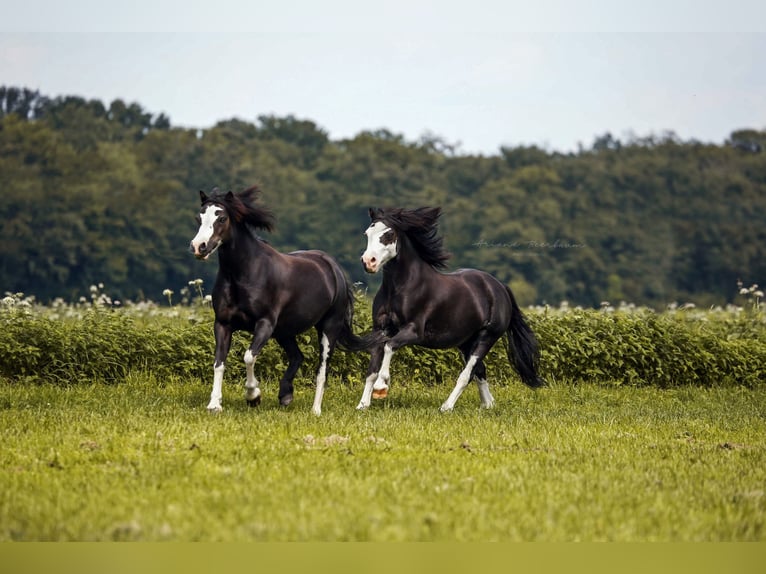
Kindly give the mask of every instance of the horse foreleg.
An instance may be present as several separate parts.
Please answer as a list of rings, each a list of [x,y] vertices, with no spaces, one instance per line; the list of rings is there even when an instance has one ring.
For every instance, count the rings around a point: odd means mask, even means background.
[[[244,360],[246,368],[245,397],[248,405],[252,407],[259,405],[261,400],[261,392],[258,379],[254,376],[254,369],[255,357],[249,347],[244,356]]]
[[[213,386],[209,402],[207,406],[208,411],[213,412],[222,412],[222,385],[225,368],[225,360],[228,354],[231,342],[232,331],[230,327],[215,321],[214,328],[214,333],[216,342],[216,346],[214,366],[214,375]]]
[[[415,324],[410,323],[401,329],[384,345],[383,352],[383,356],[379,372],[372,386],[372,398],[379,399],[385,398],[388,393],[388,388],[390,381],[390,363],[393,355],[396,350],[401,347],[416,342],[418,338],[418,330]]]
[[[377,399],[381,399],[387,397],[390,378],[390,364],[394,350],[390,344],[386,343],[384,346],[383,356],[379,372],[372,386],[372,398]]]
[[[378,372],[378,377],[372,385],[372,398],[377,399],[382,399],[388,396],[388,385],[391,381],[391,359],[394,355],[394,351],[406,345],[410,345],[418,341],[418,327],[413,323],[408,323],[397,332],[383,347],[383,360],[380,366],[380,372]]]
[[[362,410],[367,408],[370,406],[374,383],[377,379],[381,365],[383,354],[383,346],[373,347],[371,351],[371,356],[363,393],[360,401],[357,407],[358,410]]]
[[[261,392],[258,379],[254,376],[254,365],[257,356],[270,337],[273,331],[272,323],[262,320],[255,324],[254,336],[250,346],[245,353],[244,358],[246,369],[245,396],[248,405],[252,407],[259,406],[261,399]]]

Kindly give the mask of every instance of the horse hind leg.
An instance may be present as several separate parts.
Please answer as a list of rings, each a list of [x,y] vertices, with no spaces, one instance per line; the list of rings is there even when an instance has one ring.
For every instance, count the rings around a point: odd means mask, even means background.
[[[335,346],[335,340],[331,341],[326,333],[319,333],[320,345],[319,343],[320,361],[317,369],[316,378],[316,388],[312,412],[317,416],[321,416],[321,407],[327,376],[328,365]]]
[[[486,374],[486,367],[482,359],[475,363],[472,375],[476,383],[482,408],[488,409],[493,407],[495,403],[494,398],[490,392]],[[467,344],[462,345],[459,349],[465,366],[467,363],[472,350],[476,343],[476,339],[472,339]]]
[[[288,367],[280,381],[278,398],[281,405],[286,407],[293,401],[294,395],[293,380],[304,359],[304,357],[297,344],[295,337],[277,339],[277,342],[282,346],[286,353],[288,358]]]
[[[456,385],[446,401],[441,405],[440,410],[442,412],[447,412],[452,411],[458,399],[470,381],[473,369],[480,358],[476,355],[472,354],[469,358],[463,370],[460,374],[457,380]]]
[[[440,407],[440,412],[448,412],[453,410],[456,402],[474,375],[477,365],[483,364],[483,359],[497,339],[492,337],[486,331],[480,333],[469,355],[466,349],[461,349],[462,354],[466,359],[466,363],[457,380],[455,387],[447,399]],[[479,390],[482,403],[492,397],[487,397],[481,396],[482,388],[480,385]],[[485,368],[482,374],[486,376]],[[488,394],[488,385],[486,390]]]
[[[488,382],[486,376],[486,367],[482,361],[477,362],[473,372],[473,376],[476,381],[481,404],[481,407],[487,409],[494,407],[495,401],[490,391]]]

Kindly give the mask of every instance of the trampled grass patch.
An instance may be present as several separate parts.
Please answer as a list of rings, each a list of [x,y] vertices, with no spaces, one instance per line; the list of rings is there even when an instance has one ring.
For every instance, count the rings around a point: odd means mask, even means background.
[[[0,405],[3,445],[0,451],[0,540],[86,540],[429,541],[608,540],[631,541],[765,540],[766,531],[766,389],[737,386],[660,388],[557,384],[535,392],[514,381],[492,387],[498,404],[491,411],[480,410],[476,390],[467,389],[453,413],[441,414],[437,410],[451,386],[411,384],[399,370],[390,397],[362,413],[354,409],[362,389],[331,378],[320,419],[309,413],[313,392],[308,375],[298,381],[295,403],[287,409],[278,407],[276,382],[265,380],[263,404],[254,410],[245,405],[241,384],[224,384],[224,413],[210,416],[205,409],[210,387],[196,380],[131,374],[119,384],[34,384],[3,381]]]

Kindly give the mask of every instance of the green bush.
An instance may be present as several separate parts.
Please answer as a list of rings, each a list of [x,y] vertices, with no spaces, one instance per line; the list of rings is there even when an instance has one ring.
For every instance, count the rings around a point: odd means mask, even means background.
[[[540,343],[542,376],[552,383],[591,383],[642,386],[659,386],[739,384],[752,387],[766,382],[766,325],[762,311],[676,311],[657,314],[645,309],[615,310],[527,309],[526,316]],[[7,296],[0,310],[0,376],[9,379],[29,379],[68,384],[89,381],[119,382],[134,371],[150,371],[156,376],[206,381],[211,380],[214,346],[212,310],[202,302],[165,308],[151,303],[115,308],[102,303],[44,306]],[[456,350],[440,351],[407,346],[394,354],[392,373],[396,384],[431,384],[452,383],[463,366]],[[370,355],[338,350],[331,364],[331,373],[346,383],[362,384]],[[284,354],[274,341],[270,341],[256,361],[256,375],[268,379],[278,379],[286,367]],[[492,381],[518,380],[507,360],[505,342],[495,345],[485,361]],[[250,341],[246,333],[236,333],[227,364],[226,382],[241,382],[245,375],[242,357]],[[312,330],[298,337],[306,359],[301,374],[312,378],[318,361],[316,333]],[[366,333],[371,327],[370,302],[362,298],[358,303],[354,330]]]
[[[609,382],[617,384],[669,387],[686,384],[705,385],[733,383],[751,386],[766,381],[766,331],[763,326],[763,317],[758,315],[744,318],[717,317],[715,312],[692,316],[676,313],[657,314],[643,310],[635,312],[572,311],[565,313],[529,314],[530,322],[540,341],[542,374],[550,379],[577,382]],[[748,335],[741,336],[743,322],[751,324]]]

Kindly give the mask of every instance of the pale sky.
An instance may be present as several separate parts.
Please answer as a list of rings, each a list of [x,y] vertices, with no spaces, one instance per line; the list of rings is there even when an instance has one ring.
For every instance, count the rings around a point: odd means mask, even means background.
[[[108,103],[117,98],[138,103],[149,113],[168,115],[173,126],[206,128],[231,117],[254,122],[260,114],[289,115],[313,121],[335,140],[352,137],[361,131],[385,128],[414,142],[427,133],[439,136],[465,153],[496,154],[501,146],[536,145],[552,151],[574,151],[580,143],[589,148],[595,137],[609,131],[616,137],[659,135],[671,130],[684,140],[723,143],[732,131],[744,128],[766,130],[766,1],[646,0],[642,2],[465,0],[364,2],[343,0],[262,2],[239,0],[204,2],[204,14],[192,2],[135,0],[130,7],[96,0],[57,1],[4,5],[0,25],[0,85],[33,88],[48,96],[75,95]]]

